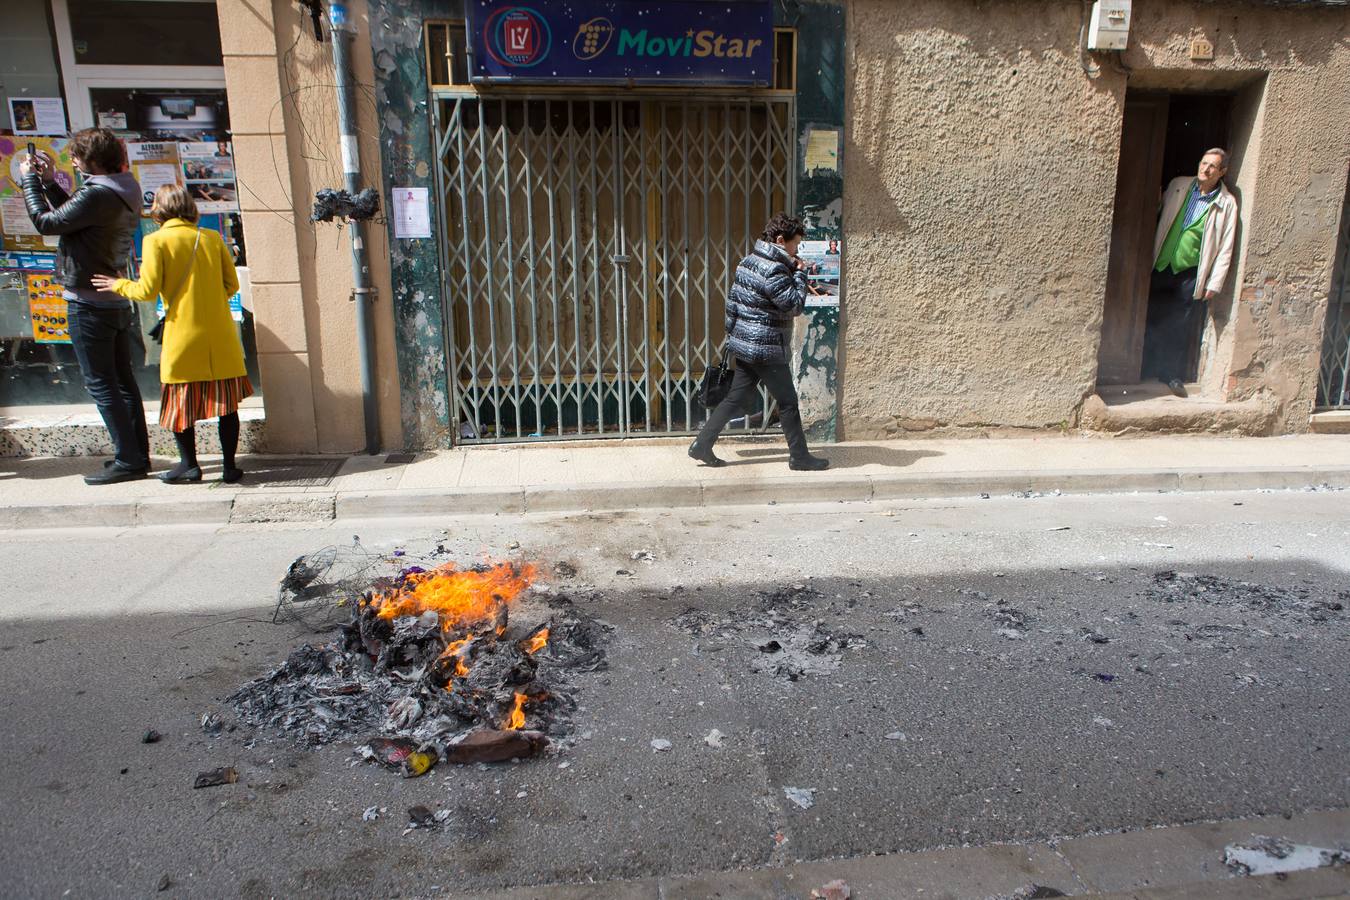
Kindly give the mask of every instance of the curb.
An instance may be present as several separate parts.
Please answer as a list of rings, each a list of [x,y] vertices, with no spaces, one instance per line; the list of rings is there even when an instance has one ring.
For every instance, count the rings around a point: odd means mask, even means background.
[[[566,512],[892,500],[915,500],[1007,495],[1023,491],[1087,494],[1284,490],[1324,485],[1350,489],[1350,466],[1341,467],[1249,468],[1214,470],[1134,470],[1016,471],[954,474],[845,475],[616,484],[589,486],[476,487],[425,491],[379,491],[312,494],[253,492],[189,500],[143,499],[109,503],[52,504],[0,507],[0,530],[77,527],[126,527],[181,524],[222,525],[280,522],[322,522],[349,519],[541,512]]]

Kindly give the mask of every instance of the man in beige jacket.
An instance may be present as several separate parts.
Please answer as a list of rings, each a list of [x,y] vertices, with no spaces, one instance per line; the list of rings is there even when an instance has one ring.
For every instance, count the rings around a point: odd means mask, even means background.
[[[1143,360],[1143,375],[1163,380],[1177,396],[1186,396],[1184,383],[1189,354],[1198,322],[1202,321],[1206,302],[1222,291],[1230,267],[1238,219],[1238,203],[1222,181],[1228,170],[1228,152],[1215,147],[1203,155],[1195,176],[1173,178],[1164,193],[1162,211],[1155,235],[1154,256]]]

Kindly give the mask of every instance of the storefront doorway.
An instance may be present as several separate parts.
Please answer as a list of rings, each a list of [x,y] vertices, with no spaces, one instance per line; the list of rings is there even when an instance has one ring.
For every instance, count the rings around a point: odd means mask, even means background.
[[[1193,173],[1204,152],[1213,147],[1229,147],[1233,95],[1225,93],[1176,93],[1131,90],[1126,94],[1098,370],[1098,385],[1133,385],[1145,380],[1145,338],[1153,247],[1162,190],[1172,178]],[[1195,331],[1189,335],[1186,382],[1196,378],[1203,321],[1197,318]]]
[[[698,382],[722,339],[724,299],[735,267],[773,212],[793,208],[796,181],[795,102],[792,97],[469,96],[438,97],[433,112],[439,152],[438,184],[445,224],[442,250],[452,417],[460,443],[689,433],[704,415],[696,397]]]

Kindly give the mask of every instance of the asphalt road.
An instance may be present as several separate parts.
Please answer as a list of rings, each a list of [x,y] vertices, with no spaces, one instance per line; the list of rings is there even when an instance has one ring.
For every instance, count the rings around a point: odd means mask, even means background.
[[[1183,822],[1350,806],[1350,580],[1350,495],[1333,492],[1018,498],[911,504],[845,504],[645,513],[342,522],[322,529],[284,526],[28,532],[1,534],[0,734],[8,756],[0,774],[0,895],[20,897],[446,896],[514,885],[697,872],[954,845],[1026,840]],[[233,721],[223,697],[317,635],[302,626],[269,624],[277,582],[295,556],[352,538],[374,548],[441,540],[454,558],[513,557],[574,564],[578,574],[549,585],[613,627],[606,670],[574,677],[575,733],[553,756],[516,765],[445,767],[411,781],[354,758],[350,743],[314,749],[242,726],[210,736],[198,724],[208,711]],[[769,670],[799,630],[835,642],[803,659],[819,670],[791,680]],[[451,811],[443,827],[404,833],[412,804]],[[239,784],[193,790],[195,773],[227,764],[239,769]],[[796,805],[784,789],[802,788],[814,805]]]

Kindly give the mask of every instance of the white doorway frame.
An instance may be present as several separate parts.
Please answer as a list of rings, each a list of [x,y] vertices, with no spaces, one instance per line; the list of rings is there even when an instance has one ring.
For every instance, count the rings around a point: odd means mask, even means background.
[[[224,66],[187,66],[83,65],[76,61],[67,0],[50,0],[69,120],[72,131],[97,125],[89,90],[96,88],[132,89],[143,88],[184,89],[226,89]]]

